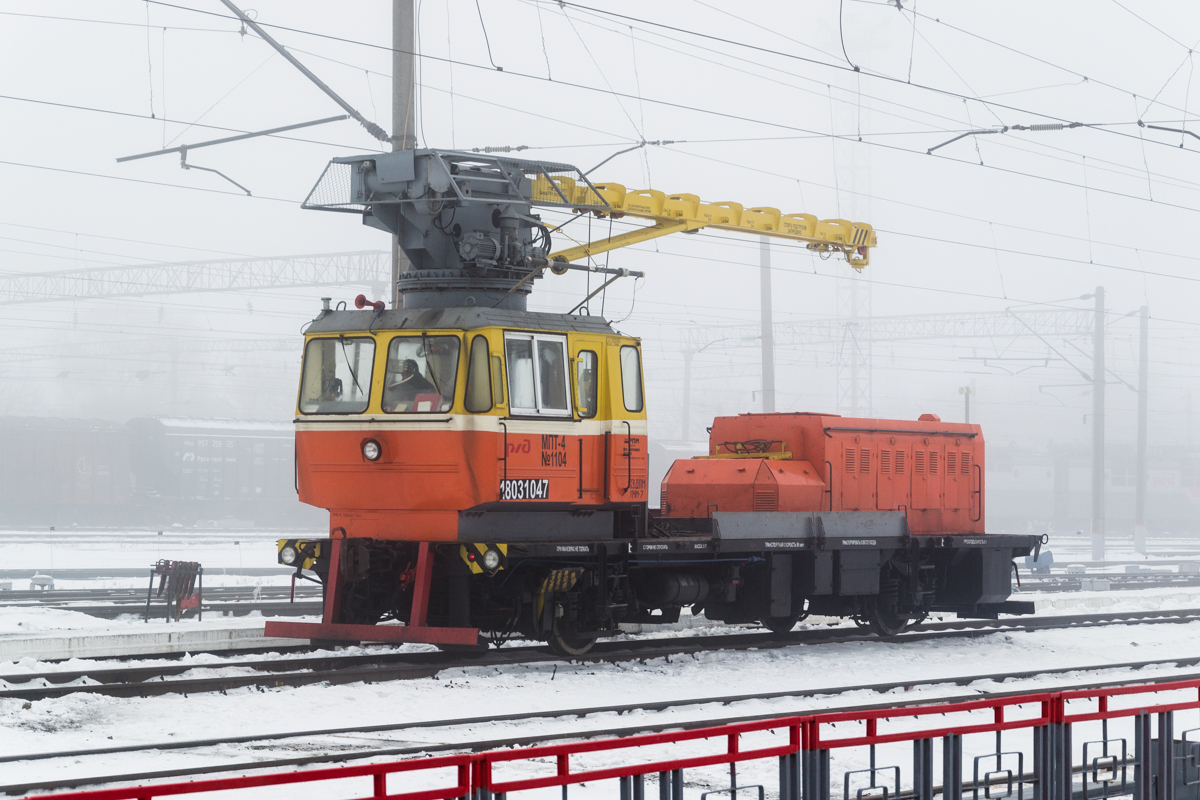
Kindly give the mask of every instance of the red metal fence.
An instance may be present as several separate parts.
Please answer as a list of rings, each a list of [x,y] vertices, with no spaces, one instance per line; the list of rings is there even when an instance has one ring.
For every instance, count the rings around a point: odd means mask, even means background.
[[[214,792],[235,792],[250,799],[252,788],[304,784],[306,796],[317,782],[341,782],[329,788],[337,797],[406,800],[504,800],[507,794],[559,787],[566,798],[568,788],[609,780],[622,800],[644,800],[646,779],[657,782],[660,800],[682,800],[685,794],[757,794],[760,799],[768,792],[782,800],[829,800],[839,793],[843,800],[949,799],[1077,800],[1129,796],[1139,800],[1200,800],[1200,724],[1175,738],[1175,714],[1200,708],[1200,681],[1191,680],[1062,692],[987,696],[967,702],[923,704],[778,718],[659,733],[487,752],[179,783],[138,786],[50,795],[58,800],[137,800]],[[911,745],[911,767],[899,764],[897,746]],[[739,765],[759,782],[738,785]],[[935,761],[940,761],[940,782],[935,782]],[[835,762],[841,779],[833,781]],[[685,770],[695,779],[685,783]]]

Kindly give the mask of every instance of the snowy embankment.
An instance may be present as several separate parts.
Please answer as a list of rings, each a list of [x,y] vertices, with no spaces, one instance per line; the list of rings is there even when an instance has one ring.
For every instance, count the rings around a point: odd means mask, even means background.
[[[120,699],[83,693],[41,701],[0,700],[0,753],[10,754],[326,728],[499,716],[540,711],[551,716],[521,721],[492,721],[386,733],[329,735],[269,743],[224,746],[200,751],[156,752],[152,769],[289,757],[302,753],[507,739],[528,736],[578,735],[618,727],[761,715],[783,715],[880,702],[925,700],[998,691],[1037,691],[1075,683],[1146,678],[1200,671],[1161,665],[1137,671],[1103,668],[1117,663],[1200,657],[1200,623],[1000,633],[980,638],[905,643],[853,642],[743,651],[723,651],[615,664],[540,664],[527,666],[455,668],[430,679],[296,688],[234,690],[228,693]],[[1039,602],[1083,601],[1068,608],[1046,607],[1045,614],[1200,606],[1200,593],[1143,591],[1099,596],[1116,602],[1096,609],[1087,595],[1024,595]],[[111,774],[146,768],[145,754],[97,755],[71,761],[70,774]],[[701,701],[662,712],[597,713],[583,718],[553,716],[554,711],[669,701]],[[980,681],[967,687],[929,682],[972,675],[1074,668],[1101,668],[1094,672],[1069,672],[1004,682]],[[62,762],[7,763],[5,784],[64,774]],[[719,703],[702,701],[707,697],[828,689],[827,696]],[[240,672],[236,664],[215,655],[187,657],[196,668],[180,678]],[[53,666],[31,660],[0,665],[0,675],[54,668],[83,670],[90,662],[78,660]],[[913,687],[881,695],[860,690],[831,695],[840,687],[900,681]],[[82,618],[79,630],[130,629],[130,624]],[[45,626],[68,623],[70,612],[59,612],[36,623]],[[15,626],[0,613],[0,630],[10,637]]]

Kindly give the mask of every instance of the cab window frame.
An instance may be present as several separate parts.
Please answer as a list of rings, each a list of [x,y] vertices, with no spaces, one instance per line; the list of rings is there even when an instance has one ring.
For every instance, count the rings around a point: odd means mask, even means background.
[[[477,334],[470,338],[470,343],[467,349],[467,364],[465,372],[464,407],[467,412],[480,414],[489,412],[496,406],[492,372],[493,374],[492,356],[490,352],[490,343],[487,336],[482,334]],[[478,408],[472,407],[473,391],[481,393],[481,398],[486,396],[486,406]],[[477,366],[476,357],[476,344],[482,342],[482,366]],[[486,381],[486,387],[476,387],[474,382],[476,379]],[[475,376],[477,368],[482,371],[482,377]]]
[[[504,332],[504,361],[508,394],[509,415],[517,417],[575,419],[572,382],[569,363],[569,341],[566,334],[516,330]],[[539,344],[544,342],[558,345],[563,360],[561,388],[565,395],[565,408],[547,407],[544,401]],[[514,360],[510,356],[510,343],[519,341],[528,342],[530,346],[532,389],[534,403],[533,407],[516,404],[513,383]]]
[[[304,346],[301,377],[298,395],[297,408],[300,414],[307,416],[338,415],[343,416],[368,414],[373,396],[375,359],[378,349],[378,343],[374,336],[348,336],[340,334],[331,336],[315,336],[308,339]],[[341,411],[327,410],[305,411],[305,392],[310,369],[313,365],[309,357],[309,348],[315,343],[329,342],[342,345],[343,354],[347,345],[369,343],[371,347],[369,363],[364,370],[361,365],[358,372],[351,370],[347,359],[346,366],[354,378],[357,387],[362,393],[362,409]],[[362,386],[365,377],[366,385],[365,392]],[[323,402],[319,400],[311,402]]]
[[[599,391],[600,357],[596,351],[583,347],[577,353],[573,360],[576,366],[572,373],[575,391],[573,397],[578,415],[580,419],[590,419],[595,418],[598,412],[599,398]],[[580,370],[585,355],[590,357],[592,370],[594,374],[589,400],[590,404],[588,408],[590,413],[584,413],[584,406],[579,403],[583,400]]]
[[[628,413],[642,413],[645,407],[645,402],[643,378],[643,368],[640,348],[631,344],[622,344],[619,349],[618,354],[621,376],[621,394],[623,406]],[[626,350],[632,351],[636,360],[636,387],[638,404],[636,408],[629,408],[629,385],[626,364]]]
[[[420,330],[409,333],[400,333],[390,337],[386,342],[380,402],[380,410],[386,415],[415,415],[452,414],[458,395],[458,384],[464,344],[462,335],[447,333],[427,333]],[[428,410],[407,409],[399,411],[390,411],[386,408],[388,384],[392,363],[392,349],[399,342],[412,340],[431,343],[439,339],[453,340],[457,346],[454,362],[454,374],[449,380],[433,381],[422,375],[420,376],[432,384],[440,399],[439,403]],[[438,383],[445,383],[450,393],[449,397],[442,393],[442,388]],[[428,353],[425,358],[427,366],[429,359]]]

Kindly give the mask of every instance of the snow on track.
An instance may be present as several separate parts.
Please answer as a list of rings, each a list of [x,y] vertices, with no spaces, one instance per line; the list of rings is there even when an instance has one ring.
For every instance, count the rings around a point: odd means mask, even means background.
[[[291,689],[249,689],[220,694],[121,699],[82,694],[30,703],[0,699],[0,753],[32,752],[357,725],[370,725],[699,698],[745,693],[828,688],[893,680],[920,682],[967,675],[1200,656],[1200,623],[995,634],[987,637],[902,645],[882,642],[856,642],[755,651],[722,651],[620,664],[556,664],[447,670],[436,678],[373,684],[321,685]],[[154,770],[290,756],[303,753],[584,732],[597,729],[762,714],[786,714],[851,705],[887,702],[888,695],[859,691],[836,696],[740,702],[734,705],[696,704],[667,711],[593,715],[585,720],[563,717],[381,733],[343,735],[154,754]],[[1196,672],[1195,668],[1154,667],[1135,672],[1127,670],[1060,674],[1003,683],[976,683],[966,688],[943,683],[889,694],[906,702],[995,690],[1037,690],[1066,684]],[[70,767],[73,774],[111,774],[130,771],[145,755],[121,754],[87,757]],[[6,763],[6,784],[36,780],[61,773],[63,764],[54,762]]]

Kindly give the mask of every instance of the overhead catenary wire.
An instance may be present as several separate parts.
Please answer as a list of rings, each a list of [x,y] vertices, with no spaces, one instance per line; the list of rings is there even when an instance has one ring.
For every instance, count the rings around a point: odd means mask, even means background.
[[[208,192],[212,193],[239,196],[234,193],[221,191],[217,190],[152,181],[148,181],[117,176],[113,176],[51,167],[13,162],[0,161],[0,164],[5,164],[24,167],[29,167],[37,169],[44,169],[75,174],[86,175],[93,177],[105,178],[177,188]],[[282,198],[266,197],[261,196],[255,199],[266,199],[283,202],[293,203],[297,201]],[[1182,279],[1187,279],[1180,276],[1173,276],[1163,273],[1152,273],[1164,277],[1172,277]],[[1100,265],[1112,269],[1127,269],[1111,265]],[[1045,256],[1043,257],[1055,258],[1059,260],[1065,260],[1058,257]],[[1020,253],[1033,255],[1042,256],[1041,254]],[[719,161],[719,159],[710,159],[712,160]],[[743,167],[745,165],[736,165]]]
[[[669,51],[683,54],[700,60],[709,63],[717,64],[725,68],[730,70],[747,74],[753,74],[762,79],[767,80],[780,85],[787,86],[801,92],[810,92],[810,91],[778,79],[779,78],[769,75],[759,75],[756,73],[749,72],[734,65],[725,64],[709,59],[701,58],[693,54],[686,53],[672,48],[663,48]],[[891,105],[916,111],[923,114],[941,119],[951,120],[943,115],[927,111],[913,108],[909,106],[875,96],[864,93],[859,93],[865,97],[870,97],[875,100],[881,102]],[[1019,130],[1057,130],[1068,127],[1080,127],[1079,123],[1072,123],[1069,125],[1062,123],[1052,123],[1045,126],[1039,125],[1021,126],[1023,125],[1014,125],[1013,128]],[[838,99],[832,97],[832,87],[827,85],[822,85],[823,90],[819,95],[824,98],[828,96],[830,100],[841,103],[848,102]],[[728,138],[713,141],[749,141],[766,140],[773,137],[739,137],[735,138]],[[1088,126],[1096,128],[1116,125],[1133,125],[1137,123],[1131,121],[1123,123],[1093,123]],[[1061,151],[1061,148],[1057,148],[1042,142],[1031,142],[1034,146],[1043,149],[1055,151]],[[886,115],[908,120],[910,118],[887,112],[881,112]],[[1168,180],[1176,180],[1175,176],[1164,176],[1155,174],[1158,178]],[[820,136],[837,135],[835,134],[810,134],[811,139]],[[522,2],[538,5],[538,0],[522,0]],[[1093,157],[1093,160],[1116,165],[1115,162],[1111,162]],[[614,29],[604,27],[600,25],[596,25],[598,28],[612,32]],[[1139,143],[1144,146],[1144,138],[1139,134]],[[997,142],[996,145],[1001,147],[1012,146]],[[722,10],[722,13],[727,14],[737,19],[742,19]],[[892,135],[891,134],[866,134],[870,136]],[[794,77],[804,80],[808,80],[802,76],[798,75]],[[790,41],[798,41],[789,37],[783,36]],[[755,63],[753,62],[747,62],[743,59],[740,63]],[[949,133],[955,132],[947,129],[942,129]],[[708,52],[710,48],[700,48]],[[704,3],[699,3],[707,7],[711,7]],[[694,142],[699,140],[693,139],[687,140]],[[1153,142],[1161,145],[1163,142]],[[663,45],[657,44],[658,47],[664,47]],[[1080,80],[1086,81],[1086,77]],[[1077,152],[1071,154],[1077,156]],[[755,25],[755,27],[763,27],[761,26]],[[807,138],[805,137],[795,137],[798,138]],[[671,41],[677,41],[672,38]]]
[[[683,33],[699,38],[715,41],[792,60],[797,60],[840,71],[855,71],[849,67],[844,67],[838,64],[824,62],[794,53],[790,53],[714,35],[618,13],[607,9],[594,8],[563,0],[553,0],[553,2],[563,7],[583,9],[599,14]],[[977,97],[926,84],[912,83],[881,73],[868,70],[858,70],[861,74],[884,81],[912,87],[960,100],[964,99],[975,100],[989,106],[1033,116],[1041,116],[1055,121],[1068,123],[1072,120],[1007,104],[987,101]],[[1127,136],[1118,132],[1101,129],[1122,136]],[[149,0],[163,4],[162,0]],[[534,0],[541,3],[546,0]]]
[[[1086,82],[1125,94],[1138,95],[1129,89],[1102,80],[1021,50],[944,21],[939,18],[917,12],[915,6],[911,9],[900,9],[931,23],[936,24],[1020,56],[1072,75]],[[1173,110],[1182,110],[1177,107],[1163,103],[1162,105]],[[882,2],[875,5],[890,5]]]
[[[574,8],[672,30],[697,37],[725,43],[790,59],[794,59],[843,72],[854,71],[847,67],[785,52],[637,18],[603,9],[597,9],[564,0],[553,0],[554,4],[562,8]],[[262,23],[263,26],[390,52],[407,52],[388,46],[283,25]],[[788,128],[792,127],[785,124],[751,118],[654,98],[646,98],[646,102],[725,118],[738,119],[759,124]],[[636,99],[633,95],[578,83],[559,80],[551,81],[542,76],[509,70],[502,73],[507,76],[553,83],[557,85],[594,92],[610,94],[628,99]],[[970,96],[926,84],[911,83],[875,72],[863,72],[864,75],[957,99],[978,99]],[[997,108],[1068,123],[1072,120],[1007,104],[989,103]],[[227,15],[161,0],[144,0],[155,5],[229,19]],[[454,65],[495,72],[485,65],[453,60]],[[452,59],[428,54],[410,53],[414,57],[449,63]],[[1092,125],[1093,129],[1128,138],[1137,138],[1130,134],[1124,134],[1106,127]],[[1170,147],[1167,143],[1151,141],[1157,144]],[[532,0],[539,3],[547,0]]]
[[[125,111],[51,101],[42,99],[0,94],[0,100],[27,103],[57,108],[103,114],[142,120],[158,120],[154,117]],[[372,152],[384,152],[373,148],[365,148],[360,146],[272,134],[269,138],[302,143],[341,147]],[[247,130],[194,122],[190,124],[182,120],[167,119],[168,122],[219,131],[241,134],[249,133]]]
[[[475,0],[477,11],[481,26],[489,61],[494,69],[502,72],[503,68],[497,65],[494,60],[490,46],[490,40],[487,31],[486,24],[484,20],[479,0]]]
[[[208,14],[218,16],[223,16],[225,15],[216,14],[198,9],[191,8],[184,6],[179,6],[174,4],[158,2],[158,0],[151,0],[149,1],[157,3],[155,4],[173,7],[204,14]],[[346,41],[354,41],[352,40],[345,40],[340,37],[332,37],[327,35],[304,31],[300,31],[302,32],[317,36],[322,36],[326,38],[338,39]],[[363,44],[367,46],[380,47],[375,45],[367,45],[366,43],[356,42],[359,44]],[[582,88],[586,88],[594,91],[594,87],[579,87]],[[287,26],[273,26],[283,28]],[[477,65],[472,65],[468,64],[468,66],[479,66]],[[381,48],[390,50],[392,48]],[[692,109],[702,111],[702,109]],[[518,73],[509,73],[513,75]],[[650,101],[654,103],[659,101]],[[299,30],[297,29],[288,29],[291,30]],[[458,64],[462,62],[454,62]],[[578,85],[572,84],[574,86]]]
[[[389,138],[384,130],[377,124],[368,120],[352,106],[350,105],[276,41],[254,20],[247,15],[230,0],[219,0],[239,18],[243,24],[248,26],[324,93],[364,127],[370,135],[382,142],[388,142]]]
[[[672,52],[676,52],[708,63],[716,64],[730,70],[750,75],[754,75],[759,78],[765,80],[803,92],[809,92],[817,96],[818,93],[811,90],[807,90],[785,81],[779,80],[775,75],[761,75],[757,73],[750,72],[735,65],[726,64],[697,56],[693,53],[688,53],[661,45],[657,43],[654,45]],[[855,96],[869,97],[874,100],[889,105],[912,110],[923,115],[953,121],[957,123],[958,121],[940,114],[921,109],[916,109],[907,105],[864,93],[858,92]],[[1013,128],[1020,130],[1057,130],[1068,126],[1063,123],[1052,123],[1050,127],[1045,127],[1038,125],[1032,125],[1028,126],[1014,125]],[[821,84],[823,91],[818,94],[824,99],[830,93],[830,99],[838,103],[850,102],[831,97],[832,87],[825,84]],[[1116,125],[1133,125],[1137,123],[1131,121],[1122,123],[1092,123],[1088,126],[1094,128],[1106,127]],[[727,138],[718,141],[744,141],[765,140],[770,137],[740,137],[736,138]],[[1037,142],[1031,141],[1030,143],[1039,148],[1056,151],[1061,151],[1061,148],[1057,148],[1042,142]],[[882,113],[887,116],[891,116],[912,121],[911,118],[885,111],[881,112],[876,113]],[[1158,178],[1168,180],[1175,180],[1174,176],[1164,176],[1155,174]],[[523,2],[538,5],[538,0],[520,0]],[[596,24],[598,28],[612,32],[614,29],[609,28]],[[801,80],[811,80],[799,75],[795,75],[791,77],[794,77]],[[1093,161],[1098,161],[1115,164],[1115,162],[1110,162],[1093,157]],[[743,19],[722,10],[722,13],[729,15],[736,19]],[[1139,143],[1144,146],[1144,140],[1139,131]],[[1002,147],[1011,146],[996,142],[993,145]],[[783,36],[789,41],[800,42],[790,37]],[[812,134],[812,139],[819,135],[835,135],[833,134]],[[713,51],[709,48],[699,48],[708,52],[718,52]],[[755,63],[741,59],[738,63]],[[871,136],[891,135],[889,134],[866,134]],[[1081,127],[1076,123],[1072,123],[1069,127]],[[948,133],[953,133],[954,131],[947,129],[941,129]],[[706,7],[712,7],[707,4],[700,3]],[[678,41],[678,40],[667,37],[671,41]],[[780,35],[776,30],[770,32]],[[1152,142],[1161,145],[1165,143],[1160,142]],[[749,24],[753,24],[746,20],[742,20]],[[1081,81],[1086,81],[1086,78],[1081,78]],[[690,139],[694,143],[697,139]],[[1071,154],[1077,156],[1077,152]],[[653,34],[659,37],[660,34]],[[697,45],[690,45],[696,48]],[[763,26],[755,25],[760,28]]]

